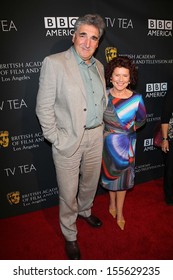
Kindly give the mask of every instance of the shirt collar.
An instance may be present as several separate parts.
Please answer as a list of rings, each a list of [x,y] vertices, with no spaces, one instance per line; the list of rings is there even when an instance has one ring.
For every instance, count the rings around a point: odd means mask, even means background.
[[[80,65],[85,64],[86,64],[84,60],[79,56],[75,50],[74,46],[72,46],[72,50],[78,64],[78,65],[82,64]],[[88,66],[94,65],[96,62],[95,58],[92,56],[90,59],[90,64]]]

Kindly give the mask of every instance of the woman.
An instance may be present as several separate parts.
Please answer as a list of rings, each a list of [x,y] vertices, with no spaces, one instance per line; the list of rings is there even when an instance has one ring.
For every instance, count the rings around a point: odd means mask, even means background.
[[[137,73],[136,68],[132,61],[127,56],[120,56],[111,60],[108,64],[105,72],[107,85],[109,86],[108,93],[108,105],[104,115],[104,121],[105,125],[104,134],[104,142],[102,166],[101,181],[101,185],[109,191],[110,202],[109,205],[109,213],[115,218],[117,218],[117,223],[121,230],[124,230],[125,222],[123,214],[123,207],[126,194],[126,191],[130,189],[134,186],[135,149],[136,147],[136,130],[142,126],[143,126],[146,120],[146,111],[142,96],[142,95],[132,91],[131,86],[135,85],[137,80]]]
[[[167,205],[173,206],[173,98],[172,89],[167,93],[166,97],[162,112],[161,119],[162,137],[162,143],[161,147],[163,152],[164,152],[164,161],[165,165],[164,170],[164,178],[163,182],[164,188],[165,201]]]

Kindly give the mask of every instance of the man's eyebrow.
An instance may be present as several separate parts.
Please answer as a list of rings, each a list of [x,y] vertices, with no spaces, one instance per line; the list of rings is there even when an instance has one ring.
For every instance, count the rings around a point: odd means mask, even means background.
[[[87,35],[87,33],[85,32],[79,32],[80,35]]]
[[[100,38],[98,36],[94,35],[92,35],[91,38],[98,40]],[[87,33],[85,32],[79,32],[79,35],[87,35]]]

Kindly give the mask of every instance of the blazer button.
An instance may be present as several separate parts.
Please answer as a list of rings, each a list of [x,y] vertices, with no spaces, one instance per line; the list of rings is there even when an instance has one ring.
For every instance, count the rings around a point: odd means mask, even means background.
[[[86,107],[85,109],[84,107],[84,111],[87,111]]]

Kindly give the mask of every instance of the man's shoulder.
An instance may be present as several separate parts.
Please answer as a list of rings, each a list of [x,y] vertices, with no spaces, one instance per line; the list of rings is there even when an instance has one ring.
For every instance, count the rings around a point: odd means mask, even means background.
[[[49,60],[53,62],[64,60],[65,58],[68,59],[71,55],[71,49],[70,49],[60,52],[52,54],[49,55],[45,57],[45,60]]]
[[[102,62],[95,57],[95,59],[96,63],[103,66]]]
[[[96,67],[97,66],[99,70],[104,71],[104,66],[101,61],[95,58],[96,63]]]

